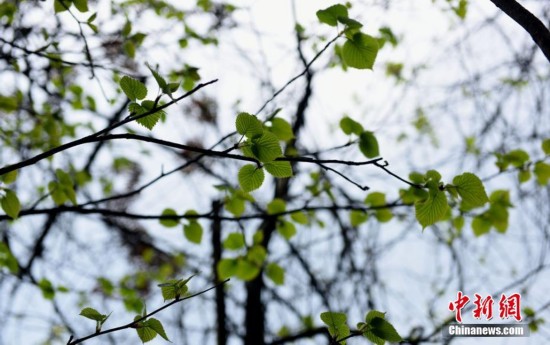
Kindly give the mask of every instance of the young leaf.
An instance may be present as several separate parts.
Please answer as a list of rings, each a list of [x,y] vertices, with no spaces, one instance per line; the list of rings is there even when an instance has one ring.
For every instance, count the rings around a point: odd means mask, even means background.
[[[271,120],[272,125],[269,129],[272,133],[276,135],[280,140],[287,141],[295,137],[291,126],[286,120],[278,117],[276,117]]]
[[[486,193],[483,185],[480,179],[475,175],[471,173],[463,173],[462,175],[458,175],[453,179],[453,183],[462,199],[463,205],[468,209],[474,208],[482,206],[489,201],[488,197]]]
[[[541,147],[543,151],[546,155],[550,155],[550,138],[548,139],[546,139],[542,142]]]
[[[105,320],[108,316],[100,313],[96,310],[92,308],[88,307],[87,307],[83,309],[82,309],[79,315],[92,320],[101,322]]]
[[[149,342],[155,338],[157,334],[157,332],[146,324],[147,321],[143,321],[139,323],[136,329],[136,330],[139,337],[143,344],[144,343]],[[142,317],[139,314],[136,318],[137,319]]]
[[[352,227],[356,227],[367,221],[368,217],[368,215],[366,212],[357,210],[352,210],[350,213],[350,223]]]
[[[290,216],[293,221],[299,224],[305,225],[309,223],[308,216],[302,211],[296,211],[298,212],[293,212]]]
[[[416,217],[420,224],[422,225],[423,229],[430,225],[431,225],[442,219],[446,213],[448,206],[447,198],[443,192],[435,189],[430,191],[429,196],[426,200],[422,201],[417,201],[415,204]]]
[[[244,112],[237,115],[236,121],[236,129],[239,134],[244,135],[249,138],[253,138],[262,135],[263,131],[263,125],[261,121],[257,119],[257,117]]]
[[[285,271],[282,267],[275,263],[271,263],[267,265],[266,269],[266,273],[267,277],[271,279],[276,285],[284,285],[285,277]]]
[[[278,222],[277,226],[277,230],[281,236],[283,236],[286,240],[290,240],[296,233],[297,231],[295,225],[291,222],[284,220],[282,220]]]
[[[237,263],[236,276],[240,279],[245,281],[249,281],[257,277],[260,271],[259,267],[254,264],[251,262],[243,258],[240,258]]]
[[[248,164],[244,166],[239,170],[238,177],[239,183],[244,192],[249,192],[259,188],[262,184],[265,177],[264,172],[262,168],[258,168],[255,164]]]
[[[376,317],[369,323],[371,327],[371,332],[378,337],[385,340],[392,342],[398,342],[402,341],[402,338],[391,324],[383,318],[379,317]]]
[[[230,277],[235,275],[237,272],[238,266],[238,262],[236,259],[224,258],[218,262],[217,269],[218,276],[220,280],[223,280]]]
[[[534,167],[533,171],[537,179],[538,184],[543,185],[543,186],[547,184],[550,178],[550,165],[546,163],[542,162],[537,162]]]
[[[55,181],[53,181],[48,184],[48,190],[53,200],[56,205],[62,205],[67,199],[67,197],[63,191],[59,183]]]
[[[177,282],[178,284],[179,280],[173,279],[161,284],[159,284],[159,287],[161,287],[161,291],[164,301],[175,299],[177,297],[182,296],[178,294]]]
[[[167,341],[170,341],[166,334],[162,324],[160,321],[154,318],[152,318],[145,321],[146,325],[158,334]]]
[[[170,218],[162,219],[161,217],[160,222],[161,224],[166,227],[175,227],[179,225],[179,220],[174,218],[175,219],[168,219]],[[163,209],[162,216],[177,216],[177,215],[176,211],[170,208]]]
[[[328,327],[329,332],[333,339],[337,340],[346,337],[350,334],[350,330],[346,323],[347,319],[346,315],[344,313],[332,312],[323,312],[320,316],[321,319]],[[339,343],[345,345],[346,343],[344,340]]]
[[[472,229],[476,237],[478,237],[489,232],[492,225],[491,221],[486,217],[486,216],[482,215],[481,216],[477,216],[473,218],[472,225]]]
[[[87,23],[89,24],[93,22],[96,18],[97,16],[97,12],[95,12],[87,19]]]
[[[165,90],[167,90],[167,83],[163,77],[154,69],[147,63],[146,64],[146,65],[151,72],[159,87],[162,91],[166,93]]]
[[[340,18],[348,18],[348,10],[344,5],[340,4],[336,4],[325,9],[317,11],[316,14],[320,22],[332,26],[337,26],[338,20]]]
[[[2,208],[7,215],[13,219],[17,218],[21,209],[20,203],[16,193],[9,189],[6,188],[4,197],[1,199],[0,203]]]
[[[283,155],[279,142],[278,138],[273,134],[269,132],[264,132],[260,137],[254,139],[251,148],[253,154],[263,163],[270,162]]]
[[[123,91],[129,99],[133,101],[140,100],[146,97],[147,93],[147,89],[145,85],[140,81],[124,75],[120,81],[120,85]]]
[[[360,134],[359,147],[362,153],[368,158],[373,158],[379,156],[379,148],[377,140],[373,133],[369,131],[365,131]]]
[[[291,165],[289,161],[283,161],[275,160],[264,164],[265,169],[273,176],[279,178],[284,178],[291,177],[293,174]]]
[[[55,13],[59,13],[65,11],[66,11],[70,8],[71,4],[71,2],[64,0],[54,0],[54,11]]]
[[[245,244],[244,238],[243,234],[239,232],[235,232],[228,235],[228,237],[224,240],[223,245],[224,248],[230,250],[237,250],[243,248]]]
[[[346,116],[341,119],[340,123],[340,127],[345,134],[347,135],[351,135],[352,133],[359,136],[364,130],[362,125],[358,122],[354,120],[347,116]]]
[[[73,4],[74,4],[78,11],[84,13],[88,11],[88,7],[87,0],[72,0]]]
[[[372,69],[379,49],[377,40],[371,36],[359,32],[354,34],[351,39],[348,39],[344,44],[342,51],[342,57],[347,66],[359,69]]]
[[[56,292],[50,280],[43,278],[38,282],[38,286],[40,289],[44,298],[49,300],[53,300]]]
[[[270,214],[276,214],[280,213],[285,212],[286,208],[286,202],[282,199],[278,198],[274,198],[267,206],[267,213]]]
[[[192,221],[188,224],[184,225],[184,234],[187,239],[191,242],[196,244],[200,244],[202,239],[203,231],[202,226],[196,221]]]
[[[165,113],[162,109],[149,115],[137,119],[136,122],[150,130],[157,124],[160,119]],[[129,105],[135,104],[131,110],[131,111],[136,113],[136,115],[140,115],[152,111],[155,107],[155,102],[148,100],[144,100],[141,104],[141,106],[134,106],[138,103],[133,103]]]
[[[1,176],[1,180],[6,184],[10,184],[14,182],[17,178],[18,172],[18,170],[14,170]]]

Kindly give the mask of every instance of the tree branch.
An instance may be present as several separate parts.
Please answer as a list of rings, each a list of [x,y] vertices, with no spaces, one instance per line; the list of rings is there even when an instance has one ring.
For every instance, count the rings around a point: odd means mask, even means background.
[[[125,119],[103,129],[97,132],[82,138],[59,146],[44,152],[26,160],[0,168],[0,176],[7,173],[36,163],[55,154],[80,145],[92,142],[102,141],[99,137],[125,124],[142,118],[155,113],[168,107],[180,100],[186,98],[200,89],[206,86],[217,82],[217,79],[198,85],[195,88],[181,96],[163,105],[156,107],[150,111],[136,116],[130,116]]]
[[[227,283],[231,279],[227,279],[209,288],[189,296],[180,299],[176,299],[173,301],[145,315],[140,318],[121,326],[94,333],[84,337],[73,340],[73,336],[72,335],[66,345],[75,345],[84,342],[84,341],[101,335],[110,333],[130,328],[135,328],[139,322],[143,321],[157,313],[175,304],[194,297],[198,296],[216,288]]]
[[[550,30],[534,15],[521,5],[521,4],[514,0],[490,0],[491,2],[505,13],[529,33],[532,38],[541,50],[550,63]]]

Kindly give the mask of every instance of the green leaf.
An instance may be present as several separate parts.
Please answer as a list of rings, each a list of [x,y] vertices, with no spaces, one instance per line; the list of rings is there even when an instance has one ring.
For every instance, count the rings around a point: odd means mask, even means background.
[[[269,264],[268,264],[265,271],[268,278],[272,280],[276,285],[284,285],[285,277],[285,271],[282,267],[275,263],[271,263]]]
[[[44,298],[49,300],[53,300],[54,297],[56,292],[51,282],[47,279],[43,278],[38,282],[38,286],[40,289]]]
[[[529,155],[526,151],[519,149],[515,150],[513,150],[507,153],[504,157],[504,159],[515,167],[521,167],[526,164],[529,160],[530,159]]]
[[[274,198],[267,206],[267,213],[270,214],[277,214],[282,213],[286,211],[286,202],[282,199],[278,198]]]
[[[59,13],[65,11],[66,11],[70,8],[71,4],[71,2],[64,0],[54,0],[54,11],[55,13]]]
[[[140,339],[143,343],[149,342],[155,338],[157,334],[155,330],[150,327],[146,324],[146,320],[139,323],[136,329],[138,335]],[[137,317],[136,315],[136,319],[141,318],[139,314]]]
[[[477,236],[478,237],[489,232],[492,225],[491,221],[482,215],[482,216],[475,216],[472,222],[472,229],[476,237]]]
[[[475,174],[469,173],[468,172],[457,176],[453,179],[453,183],[456,188],[458,193],[462,199],[463,206],[467,209],[471,209],[485,205],[489,200],[482,182]]]
[[[376,310],[372,310],[368,312],[365,317],[365,321],[368,325],[373,320],[376,318],[385,318],[385,313]]]
[[[97,34],[98,32],[98,28],[95,24],[91,23],[86,23],[90,28],[93,32]],[[92,98],[88,98],[88,100],[94,100]],[[94,103],[93,102],[95,102],[96,101],[92,101],[92,102],[92,104],[96,104]]]
[[[393,214],[391,210],[389,209],[379,209],[377,210],[376,211],[375,216],[378,221],[382,223],[389,222],[392,218],[393,220]]]
[[[236,129],[239,134],[244,135],[249,138],[254,138],[262,135],[263,131],[263,125],[261,121],[257,119],[257,117],[244,112],[237,115],[236,121]]]
[[[348,319],[344,313],[332,312],[323,312],[320,316],[321,319],[328,327],[329,332],[333,339],[337,340],[346,337],[350,334],[350,330],[346,323]],[[346,343],[344,340],[339,343],[345,345]]]
[[[291,219],[295,222],[299,224],[306,225],[310,222],[309,221],[308,217],[305,212],[301,211],[297,211],[290,214]]]
[[[377,40],[373,37],[359,32],[354,34],[352,38],[346,41],[342,49],[342,57],[347,66],[359,69],[372,69],[378,53],[379,48]]]
[[[161,90],[165,93],[167,93],[166,90],[168,90],[167,87],[167,83],[163,77],[154,69],[147,63],[145,63],[148,68],[152,74],[158,85]]]
[[[243,214],[245,210],[245,200],[242,199],[235,195],[231,195],[233,196],[227,196],[224,200],[224,206],[228,212],[229,212],[238,217],[239,216]]]
[[[447,199],[444,193],[436,189],[434,190],[430,190],[429,196],[426,200],[422,201],[417,201],[415,204],[416,217],[420,224],[422,225],[423,229],[430,225],[431,225],[442,219],[445,215],[448,207]]]
[[[364,25],[359,22],[353,19],[345,17],[339,17],[337,21],[345,25],[348,30],[355,30],[359,29]]]
[[[538,184],[543,185],[547,185],[550,178],[550,165],[546,163],[542,162],[537,162],[534,167],[533,171],[537,179]]]
[[[297,231],[295,225],[291,222],[284,220],[282,220],[278,222],[277,226],[277,230],[281,236],[283,236],[286,240],[290,240],[296,233]]]
[[[152,318],[145,321],[146,325],[158,334],[163,338],[168,341],[170,341],[165,332],[162,323],[158,320],[154,318]]]
[[[240,279],[245,281],[249,281],[257,277],[260,271],[259,267],[257,266],[253,263],[245,259],[241,258],[242,259],[239,259],[237,263],[236,276]]]
[[[452,8],[455,13],[460,19],[464,20],[466,16],[467,12],[468,2],[467,0],[459,0],[459,3],[457,7],[453,6]]]
[[[10,184],[16,181],[18,175],[18,171],[16,170],[9,172],[1,176],[1,180],[6,184]]]
[[[150,130],[152,130],[156,124],[165,113],[162,109],[153,113],[143,117],[137,119],[136,122]],[[150,112],[154,110],[156,106],[154,101],[148,100],[144,100],[140,105],[136,103],[131,103],[129,106],[130,111],[135,113],[137,115],[141,115]]]
[[[265,177],[264,172],[262,168],[258,168],[255,164],[249,164],[244,166],[239,170],[238,177],[239,183],[243,191],[248,192],[258,189],[262,184]]]
[[[372,332],[372,328],[371,323],[374,320],[378,318],[384,319],[386,314],[379,311],[373,310],[369,311],[365,317],[365,323],[358,324],[358,328],[363,331],[363,336],[373,343],[379,345],[385,345],[385,340],[381,338],[377,335]]]
[[[430,181],[430,180],[436,183],[439,183],[442,177],[440,173],[438,171],[434,170],[430,170],[425,174],[426,180],[426,181]]]
[[[371,327],[371,332],[378,337],[385,340],[392,342],[398,342],[402,341],[402,338],[391,324],[383,318],[379,317],[376,317],[369,323]]]
[[[184,225],[184,234],[187,239],[191,242],[196,244],[200,244],[202,239],[203,231],[202,226],[196,221],[192,221],[188,224]]]
[[[127,76],[121,77],[120,83],[119,83],[123,91],[129,99],[133,101],[140,100],[146,97],[147,93],[147,89],[145,85],[140,81]]]
[[[88,11],[88,5],[87,0],[72,0],[73,3],[78,10],[79,11],[82,13],[84,13]]]
[[[550,155],[550,138],[548,139],[546,139],[542,142],[541,147],[543,151],[546,155]]]
[[[352,210],[350,213],[350,223],[352,227],[356,227],[362,224],[367,221],[368,217],[368,215],[366,212],[358,210]]]
[[[359,147],[362,153],[368,158],[373,158],[379,156],[379,149],[378,142],[372,131],[365,131],[360,134],[359,140]]]
[[[96,18],[97,16],[97,12],[93,13],[87,20],[87,22],[88,24],[93,22]]]
[[[76,194],[74,189],[73,182],[69,174],[60,169],[56,169],[55,173],[58,181],[57,187],[61,189],[61,190],[67,199],[68,198],[75,206],[77,203],[76,198]]]
[[[249,249],[246,255],[247,260],[259,267],[261,267],[263,264],[267,255],[267,253],[265,249],[262,245],[258,244],[256,244],[249,248]]]
[[[179,281],[176,279],[172,279],[162,284],[159,284],[161,293],[162,293],[162,297],[164,301],[168,301],[176,298],[177,289],[176,285]]]
[[[364,132],[363,126],[358,122],[354,120],[347,116],[346,116],[341,119],[340,123],[340,127],[345,134],[348,135],[355,134],[359,136],[360,134]]]
[[[281,118],[276,117],[271,120],[272,125],[269,129],[272,133],[276,135],[278,139],[285,141],[292,140],[290,139],[294,138],[294,134],[291,125],[285,120]]]
[[[7,215],[13,219],[17,218],[21,209],[21,205],[16,193],[9,189],[4,190],[5,195],[1,198],[0,204],[2,208]]]
[[[224,258],[219,261],[217,265],[217,270],[218,276],[220,280],[224,280],[235,275],[236,275],[238,267],[238,260],[230,258]]]
[[[518,173],[518,180],[520,183],[524,183],[529,181],[531,177],[531,172],[528,170],[520,170]]]
[[[100,313],[96,310],[92,308],[88,307],[87,307],[83,309],[82,309],[79,315],[92,320],[100,322],[104,321],[107,317],[108,316]]]
[[[161,217],[160,222],[161,224],[166,227],[175,227],[179,225],[179,220],[177,219],[162,219]],[[177,215],[176,211],[170,208],[163,209],[162,216],[177,216]]]
[[[384,206],[386,203],[386,197],[384,193],[378,192],[373,192],[368,194],[364,201],[366,205],[377,206]]]
[[[244,247],[245,246],[245,242],[243,234],[239,232],[235,232],[228,235],[228,237],[224,240],[223,245],[224,248],[230,250],[238,250]]]
[[[55,181],[53,181],[48,184],[48,190],[53,200],[56,205],[62,205],[67,199],[67,197],[63,191],[63,190],[59,183]]]
[[[273,160],[275,161],[265,163],[264,166],[267,171],[268,172],[273,176],[279,178],[284,178],[291,177],[293,174],[291,165],[289,161],[285,161]]]
[[[0,242],[0,267],[7,267],[12,274],[17,274],[19,271],[19,265],[16,258],[14,257],[6,243]]]
[[[166,301],[178,298],[182,296],[187,292],[188,288],[185,284],[180,284],[184,281],[173,279],[158,285],[161,287],[161,291],[164,301]]]
[[[279,142],[278,138],[273,134],[269,132],[264,132],[260,137],[253,139],[251,148],[252,152],[257,159],[264,163],[273,161],[274,160],[282,155],[282,151]]]
[[[321,23],[327,24],[331,26],[337,26],[338,20],[340,17],[344,18],[348,18],[348,10],[343,4],[337,4],[316,12],[317,17]]]

